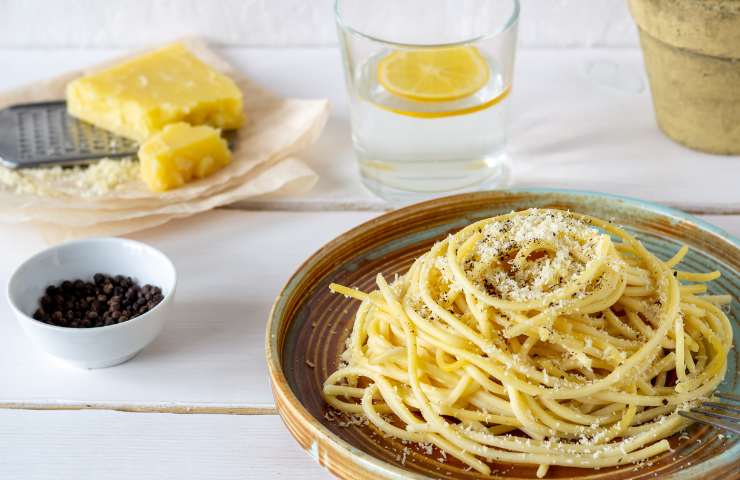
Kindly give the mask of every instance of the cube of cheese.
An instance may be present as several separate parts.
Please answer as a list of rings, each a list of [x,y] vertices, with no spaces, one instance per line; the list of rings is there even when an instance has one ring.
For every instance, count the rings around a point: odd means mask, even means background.
[[[207,66],[181,44],[173,44],[75,80],[68,84],[66,93],[68,110],[70,114],[104,129],[141,142],[170,123],[184,121],[193,125],[204,124],[223,129],[235,129],[242,125],[244,120],[242,93],[231,79]]]
[[[192,126],[183,122],[168,125],[141,145],[138,154],[140,162],[142,179],[152,191],[161,192],[179,187],[192,180],[206,177],[230,163],[231,156],[227,143],[220,135],[220,131],[208,126]]]

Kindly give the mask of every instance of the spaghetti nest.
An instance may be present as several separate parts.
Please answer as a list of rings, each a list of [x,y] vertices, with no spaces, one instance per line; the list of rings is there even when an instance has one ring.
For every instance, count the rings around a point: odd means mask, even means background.
[[[732,335],[730,322],[718,305],[731,302],[727,295],[705,295],[707,282],[717,278],[720,272],[690,273],[675,268],[688,251],[684,246],[669,261],[660,261],[632,236],[606,221],[565,211],[532,209],[479,221],[438,243],[414,262],[407,273],[390,284],[379,273],[375,292],[367,293],[334,284],[332,290],[362,301],[339,369],[324,382],[323,395],[328,404],[341,411],[364,416],[383,433],[402,440],[433,445],[482,473],[490,473],[489,462],[505,462],[538,465],[537,476],[544,477],[550,465],[596,468],[637,462],[670,449],[666,438],[690,423],[676,412],[711,394],[724,377]]]

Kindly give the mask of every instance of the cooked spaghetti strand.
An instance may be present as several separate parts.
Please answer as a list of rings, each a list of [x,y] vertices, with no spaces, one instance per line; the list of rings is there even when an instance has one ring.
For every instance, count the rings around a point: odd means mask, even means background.
[[[537,465],[537,477],[544,477],[553,466],[599,468],[637,462],[668,450],[666,438],[690,424],[676,412],[711,394],[724,377],[733,334],[728,318],[719,307],[732,299],[722,295],[702,295],[720,272],[687,272],[676,268],[689,251],[684,246],[668,261],[661,261],[626,231],[596,218],[563,211],[533,209],[478,221],[439,242],[414,262],[407,273],[389,284],[380,274],[376,279],[378,290],[368,293],[332,283],[331,290],[362,302],[339,369],[325,381],[323,395],[330,406],[346,413],[363,415],[379,431],[402,440],[430,444],[481,473],[489,473],[492,461]]]

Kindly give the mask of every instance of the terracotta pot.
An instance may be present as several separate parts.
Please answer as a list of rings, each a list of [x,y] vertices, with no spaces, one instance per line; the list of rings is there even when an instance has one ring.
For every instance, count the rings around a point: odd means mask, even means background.
[[[649,78],[658,125],[672,139],[693,149],[720,154],[740,154],[740,0],[628,0],[632,14],[638,26],[645,63]]]

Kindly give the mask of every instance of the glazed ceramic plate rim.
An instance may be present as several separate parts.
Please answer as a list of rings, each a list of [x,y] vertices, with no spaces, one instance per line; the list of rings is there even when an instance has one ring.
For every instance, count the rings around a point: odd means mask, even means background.
[[[321,463],[318,447],[320,439],[331,444],[337,452],[350,456],[359,467],[369,472],[374,472],[385,478],[429,480],[427,476],[400,468],[377,458],[351,445],[323,425],[308,411],[297,397],[290,386],[283,370],[282,354],[278,349],[278,335],[284,318],[276,318],[279,307],[286,303],[289,296],[288,292],[321,256],[359,233],[377,224],[403,218],[406,214],[462,197],[508,195],[513,194],[530,194],[537,195],[552,194],[579,197],[586,199],[604,199],[656,214],[672,221],[687,221],[727,242],[740,254],[740,239],[717,227],[687,213],[651,202],[623,196],[589,191],[562,189],[527,188],[463,194],[433,199],[401,208],[381,215],[350,229],[328,242],[304,261],[291,276],[279,293],[270,311],[266,332],[266,358],[274,396],[282,396],[289,406],[296,410],[313,439],[309,452],[313,458]],[[740,454],[740,441],[730,450],[668,476],[674,480],[684,480],[695,478],[703,470],[724,465],[735,457],[729,453]],[[284,413],[278,408],[281,418]]]

